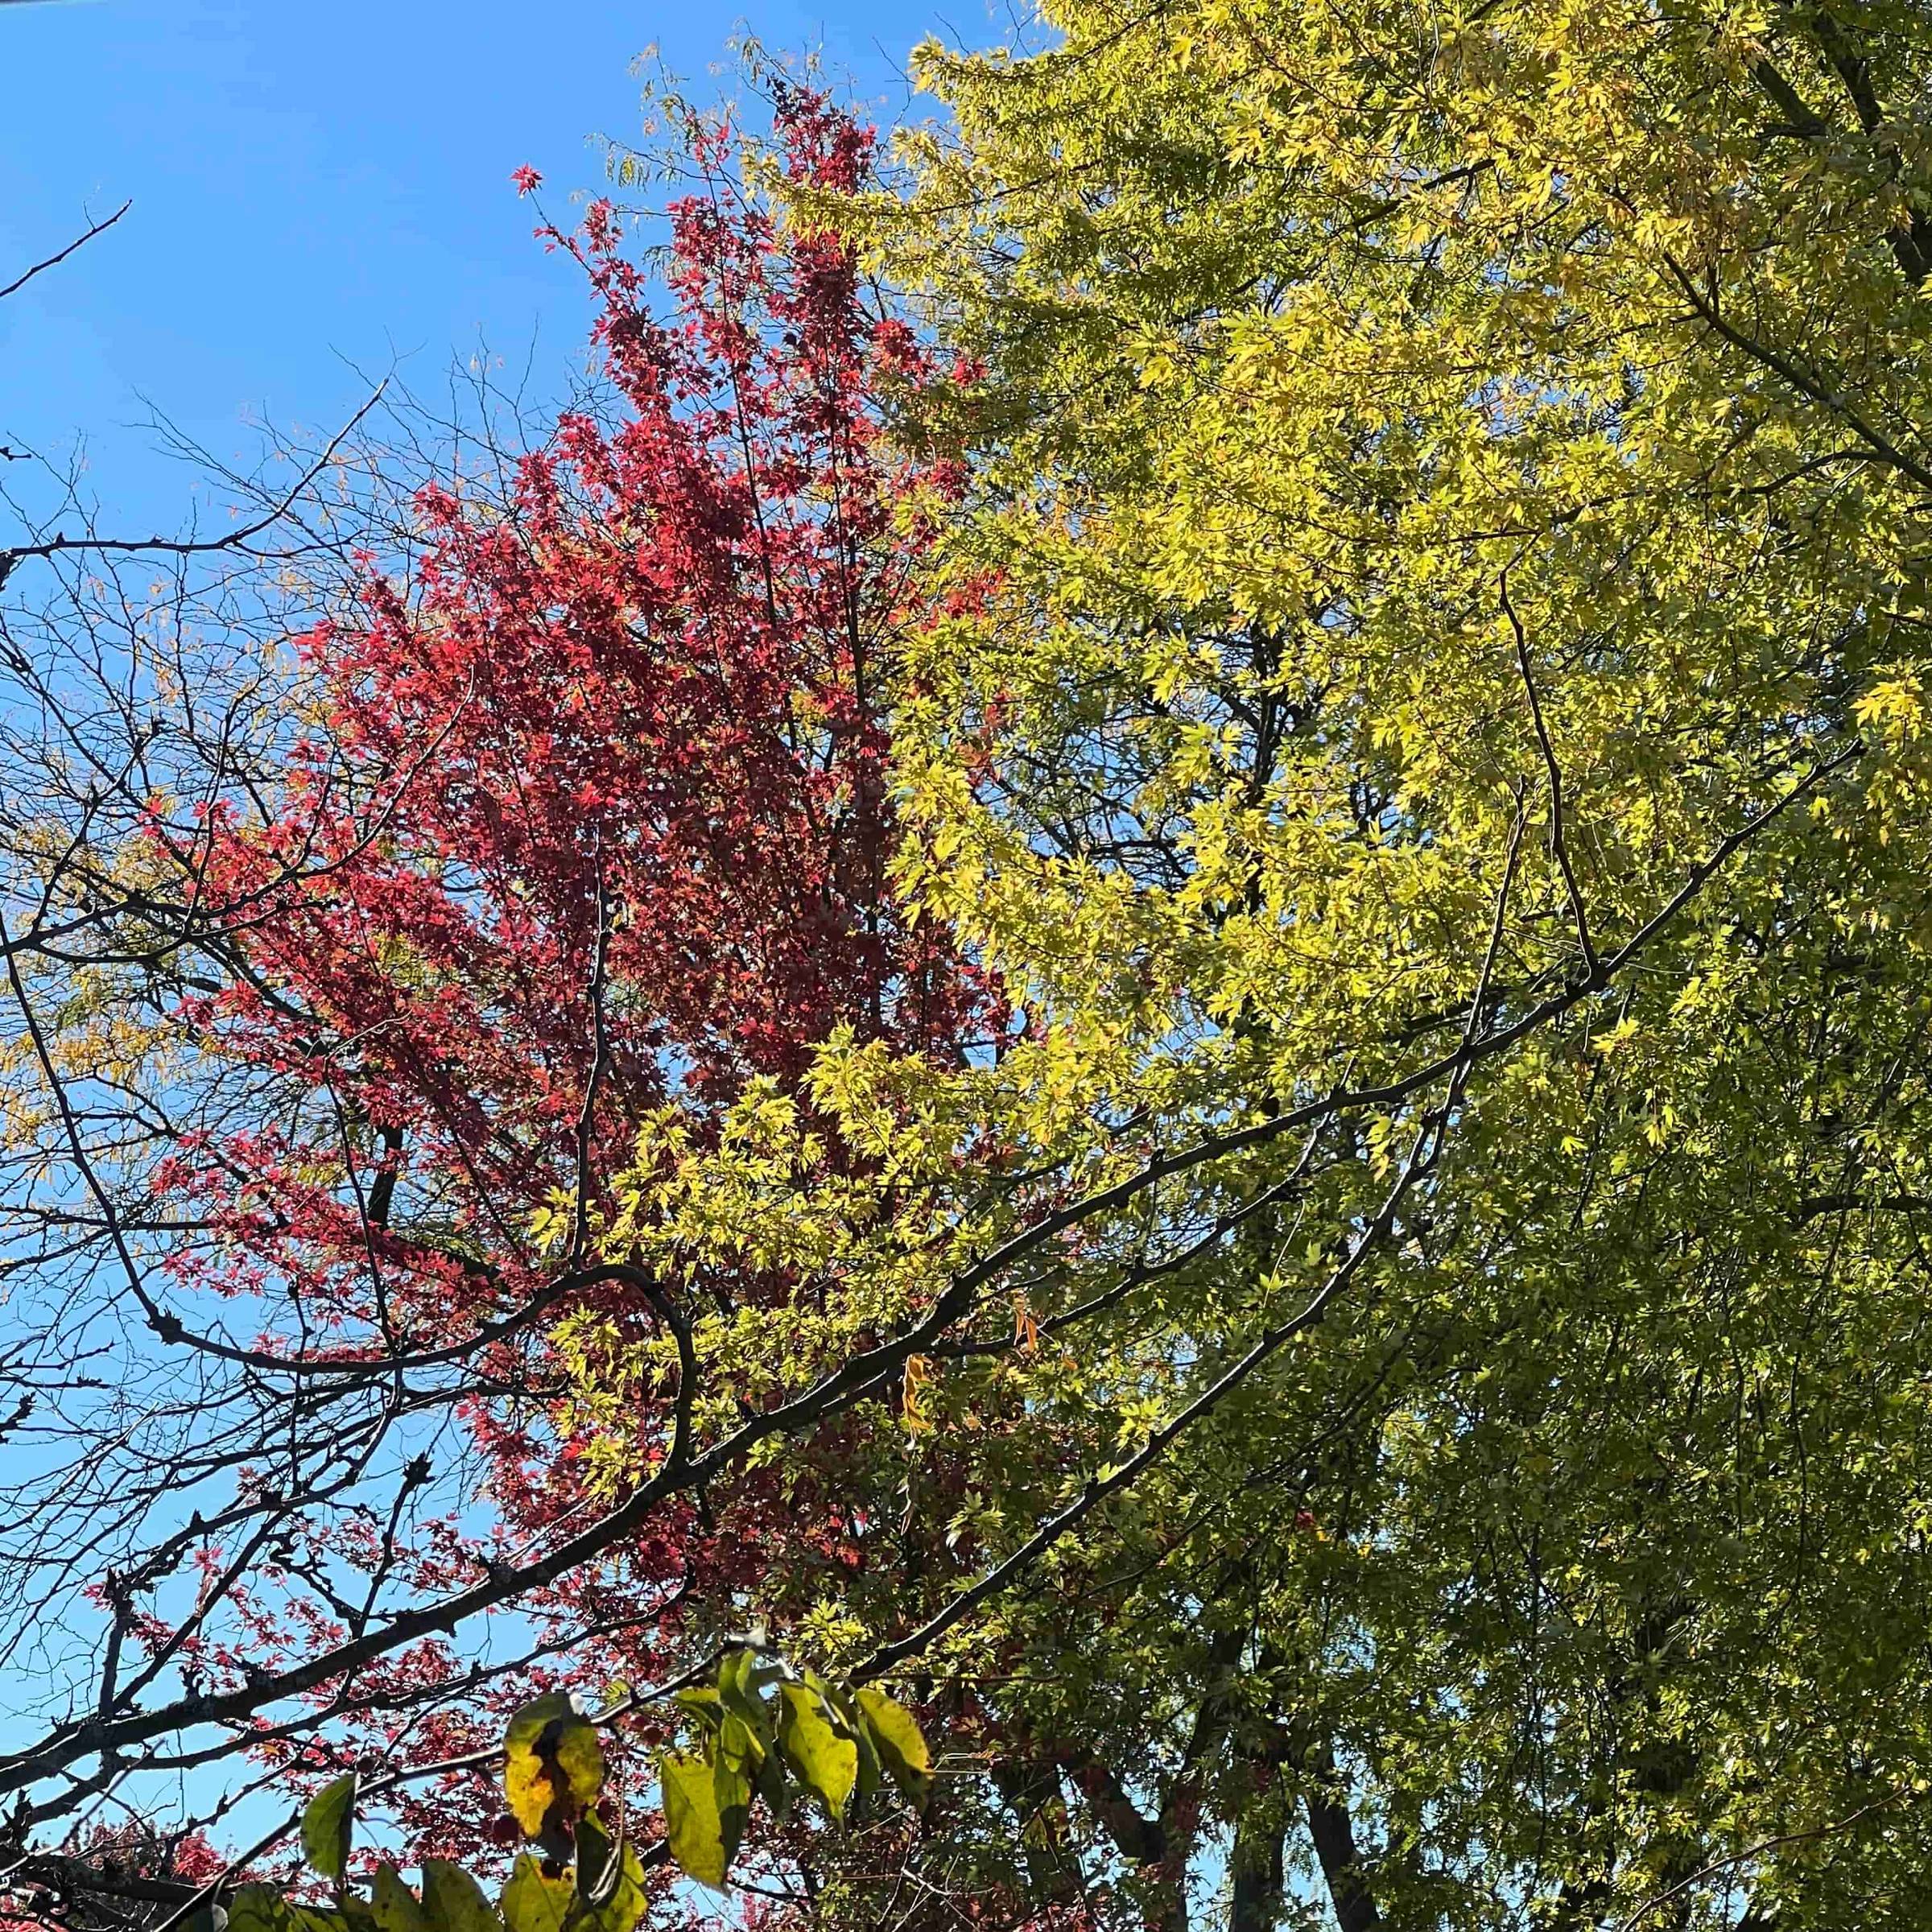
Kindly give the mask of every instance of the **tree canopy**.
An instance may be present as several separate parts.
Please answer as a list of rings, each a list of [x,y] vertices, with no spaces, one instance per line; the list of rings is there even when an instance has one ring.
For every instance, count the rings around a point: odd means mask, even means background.
[[[766,70],[765,126],[672,111],[668,253],[642,266],[618,206],[566,237],[599,297],[602,387],[482,462],[369,440],[275,587],[127,605],[97,576],[22,617],[17,693],[65,734],[8,797],[11,1275],[43,1315],[10,1339],[11,1659],[54,1617],[73,1632],[43,1719],[0,1753],[18,1893],[48,1923],[160,1926],[216,1902],[221,1800],[159,1814],[140,1780],[164,1769],[317,1791],[310,1862],[336,1885],[352,1810],[428,1858],[420,1903],[393,1875],[328,1907],[250,1893],[264,1921],[476,1932],[448,1860],[505,1869],[511,1932],[628,1913],[872,1926],[1807,1929],[1932,1909],[1928,1563],[1926,703],[1932,21],[1922,5],[1749,8],[1061,0],[1032,51],[919,50],[914,72],[944,111],[886,152],[823,92]],[[126,1790],[146,1835],[101,1835],[101,1800]],[[619,202],[663,159],[616,158]]]

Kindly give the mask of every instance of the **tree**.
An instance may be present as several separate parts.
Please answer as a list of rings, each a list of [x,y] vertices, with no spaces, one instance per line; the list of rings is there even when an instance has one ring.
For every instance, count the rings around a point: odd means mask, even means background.
[[[149,1774],[253,1757],[252,1777],[310,1783],[374,1754],[441,1788],[394,1794],[419,1849],[471,1852],[502,1806],[485,1773],[503,1710],[537,1689],[587,1685],[647,1743],[705,1715],[672,1699],[745,1649],[744,1597],[773,1563],[843,1564],[855,1536],[834,1446],[815,1476],[749,1455],[872,1387],[894,1359],[844,1334],[828,1364],[842,1385],[769,1416],[745,1404],[704,1327],[770,1326],[800,1287],[775,1267],[662,1274],[612,1234],[613,1184],[646,1128],[712,1146],[734,1101],[797,1093],[811,1046],[837,1026],[921,1064],[960,1052],[984,1002],[978,977],[932,928],[913,929],[886,882],[896,833],[884,776],[881,681],[927,534],[911,493],[947,484],[891,451],[882,414],[927,360],[904,325],[870,311],[848,250],[824,232],[782,231],[737,172],[735,135],[671,104],[685,142],[663,267],[665,320],[608,204],[567,237],[596,292],[605,390],[494,477],[437,477],[381,560],[371,506],[311,506],[319,538],[300,593],[325,610],[280,658],[238,653],[254,705],[151,762],[147,720],[131,720],[131,748],[64,847],[43,833],[23,854],[32,910],[14,922],[18,1067],[37,1095],[18,1128],[29,1190],[19,1220],[43,1237],[27,1262],[56,1295],[72,1294],[75,1250],[109,1279],[22,1344],[19,1422],[35,1449],[11,1496],[29,1621],[98,1608],[85,1719],[60,1712],[7,1761],[19,1881],[60,1913],[183,1915],[209,1875],[174,1860],[186,1825],[148,1856],[34,1839]],[[869,166],[869,138],[819,93],[773,78],[773,166],[821,188],[852,192]],[[923,1778],[890,1699],[861,1687],[844,1717],[861,1760]],[[207,701],[199,682],[157,674],[135,639],[130,680],[166,716]],[[138,1416],[90,1364],[107,1354],[122,1385],[192,1373],[185,1397]],[[515,1610],[509,1654],[481,1663],[448,1640],[499,1606]],[[85,1368],[48,1388],[45,1364],[64,1352]]]
[[[681,1018],[604,1093],[595,962],[618,957],[591,855],[558,832],[540,999],[465,1009],[469,872],[391,852],[390,797],[422,787],[430,821],[463,804],[468,740],[387,669],[472,622],[575,608],[503,533],[598,520],[458,522],[415,608],[377,602],[316,666],[373,801],[319,848],[370,882],[301,877],[308,848],[217,834],[225,907],[275,881],[278,923],[229,920],[219,997],[243,1090],[312,1058],[228,963],[281,947],[266,990],[320,971],[348,1039],[407,1019],[411,1091],[448,1093],[382,1153],[386,1064],[322,1167],[249,1153],[250,1294],[354,1307],[357,1236],[412,1284],[398,1339],[489,1334],[489,1379],[440,1383],[539,1542],[194,1710],[262,1746],[339,1743],[318,1718],[469,1686],[432,1651],[441,1622],[528,1602],[584,1671],[629,1646],[710,1669],[724,1620],[755,1608],[769,1635],[855,1685],[890,1681],[940,1739],[942,1776],[918,1831],[764,1843],[766,1876],[809,1878],[780,1910],[873,1926],[974,1916],[1179,1928],[1219,1864],[1239,1932],[1300,1918],[1373,1926],[1832,1926],[1923,1916],[1926,1787],[1923,1377],[1917,1310],[1925,1087],[1922,10],[1626,17],[1543,3],[1342,18],[1294,0],[1214,0],[1148,11],[1067,0],[1028,57],[922,55],[955,122],[908,144],[910,180],[797,169],[779,191],[846,278],[842,223],[923,326],[872,334],[862,411],[912,588],[873,695],[899,791],[876,868],[890,965],[861,952],[832,996],[774,1000],[758,974],[627,968]],[[19,1783],[163,1734],[179,1708],[58,1732],[6,1769]],[[747,769],[702,702],[651,753],[700,733],[701,791]],[[773,1015],[758,1057],[711,1049],[716,1014]],[[408,942],[359,963],[341,908]],[[530,1217],[485,1253],[475,1199]],[[315,751],[294,781],[314,822],[331,770]]]
[[[944,1640],[949,1670],[1022,1656],[1041,1785],[1154,1878],[1153,1908],[1179,1921],[1181,1868],[1232,1833],[1233,1922],[1269,1922],[1298,1859],[1340,1924],[1816,1925],[1923,1913],[1926,1651],[1917,1287],[1922,1187],[1922,700],[1925,372],[1922,9],[1605,14],[1602,9],[1067,6],[1048,10],[1061,41],[1033,57],[922,56],[956,130],[915,145],[916,193],[858,210],[879,254],[985,375],[931,422],[981,451],[972,514],[948,539],[950,567],[997,592],[921,639],[900,753],[918,787],[918,888],[1053,1039],[1067,1131],[1037,1130],[1016,1164],[1063,1187],[1025,1235],[1030,1315],[1077,1353],[1054,1387],[1076,1430],[1058,1488],[1001,1485],[958,1437],[991,1555],[1030,1563]],[[1016,1075],[1012,1109],[1034,1121],[1049,1088]]]

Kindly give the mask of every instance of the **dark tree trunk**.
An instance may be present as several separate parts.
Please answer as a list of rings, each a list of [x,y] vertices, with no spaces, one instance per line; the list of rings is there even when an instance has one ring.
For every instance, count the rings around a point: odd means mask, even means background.
[[[1282,1916],[1284,1885],[1284,1832],[1279,1823],[1264,1825],[1257,1821],[1237,1825],[1233,1847],[1232,1891],[1228,1932],[1274,1932]]]
[[[1368,1932],[1383,1924],[1369,1887],[1369,1877],[1356,1839],[1348,1809],[1319,1790],[1311,1790],[1304,1802],[1308,1828],[1329,1891],[1340,1932]],[[1335,1768],[1332,1753],[1324,1749],[1311,1768],[1326,1780],[1333,1778]]]

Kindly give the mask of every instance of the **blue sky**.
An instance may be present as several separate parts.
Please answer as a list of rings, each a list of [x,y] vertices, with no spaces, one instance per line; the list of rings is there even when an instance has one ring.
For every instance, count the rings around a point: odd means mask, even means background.
[[[411,384],[427,385],[481,341],[520,365],[535,340],[535,387],[545,392],[580,345],[586,313],[580,282],[530,239],[531,213],[506,180],[525,161],[546,174],[546,204],[561,218],[570,188],[596,189],[603,177],[593,135],[630,136],[638,123],[632,60],[650,44],[699,93],[735,34],[748,28],[773,48],[818,47],[888,119],[905,108],[902,56],[941,17],[885,0],[837,0],[835,8],[763,0],[748,8],[706,0],[613,6],[588,0],[337,0],[308,6],[277,0],[0,0],[0,284],[131,196],[134,206],[118,228],[0,307],[0,437],[59,450],[85,435],[90,485],[114,520],[172,527],[184,509],[192,476],[154,453],[151,405],[223,460],[254,456],[253,421],[327,431],[366,393],[357,369],[379,374],[398,361]],[[944,16],[952,33],[983,42],[996,37],[981,0],[964,0]]]

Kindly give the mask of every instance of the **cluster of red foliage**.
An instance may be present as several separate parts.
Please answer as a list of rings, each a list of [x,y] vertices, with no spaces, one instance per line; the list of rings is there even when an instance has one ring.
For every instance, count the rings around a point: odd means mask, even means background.
[[[914,498],[952,481],[893,452],[881,431],[881,396],[933,374],[905,324],[872,312],[849,250],[835,237],[783,225],[738,188],[729,133],[693,123],[691,192],[673,204],[662,317],[609,205],[593,205],[578,233],[542,230],[589,274],[612,407],[564,415],[494,502],[448,481],[421,493],[422,559],[399,580],[369,563],[344,610],[306,641],[311,717],[270,823],[210,814],[202,874],[246,970],[191,1015],[221,1053],[297,1099],[273,1117],[184,1144],[157,1183],[197,1200],[219,1238],[173,1263],[192,1288],[299,1302],[311,1332],[353,1359],[382,1335],[402,1354],[439,1346],[530,1304],[558,1272],[530,1227],[547,1202],[594,1215],[648,1112],[674,1100],[702,1128],[755,1075],[791,1083],[837,1024],[915,1053],[952,1054],[985,1004],[972,971],[895,905],[882,658],[906,622],[924,533]],[[650,1670],[694,1585],[717,1600],[805,1538],[832,1550],[843,1533],[799,1499],[744,1504],[729,1538],[696,1509],[668,1517],[568,1600],[572,1621],[603,1628],[555,1681]],[[431,1589],[469,1580],[505,1548],[527,1550],[586,1506],[572,1454],[539,1406],[474,1401],[465,1419],[492,1474],[495,1530],[420,1530],[397,1571]],[[819,93],[786,88],[776,98],[776,152],[795,182],[851,190],[872,165],[871,134]],[[235,1647],[184,1649],[182,1665],[212,1682],[342,1640],[345,1625],[312,1591],[248,1600],[253,1626]],[[457,1658],[433,1641],[370,1667],[357,1690],[398,1697],[461,1679]],[[291,1567],[395,1563],[373,1524],[351,1519]],[[440,1793],[408,1816],[431,1849],[473,1850],[484,1822]],[[473,1741],[456,1719],[372,1716],[430,1759]],[[621,1282],[584,1291],[600,1311],[647,1331],[650,1310]],[[782,1282],[719,1284],[738,1300],[787,1292]]]

